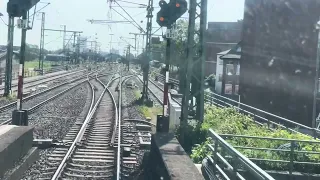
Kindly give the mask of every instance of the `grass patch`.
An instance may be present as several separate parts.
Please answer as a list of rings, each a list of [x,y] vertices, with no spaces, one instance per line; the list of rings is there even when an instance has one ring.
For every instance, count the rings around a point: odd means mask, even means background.
[[[134,92],[134,96],[136,100],[140,99],[142,95],[140,91],[139,90],[135,90]]]
[[[12,101],[17,99],[17,98],[16,94],[12,94],[6,97],[2,96],[4,97],[0,97],[0,101],[9,100],[7,101]]]
[[[146,118],[149,117],[151,118],[151,122],[155,123],[157,118],[157,115],[162,113],[162,107],[157,106],[153,107],[148,107],[143,105],[139,105],[138,108],[139,112]],[[134,92],[134,96],[136,100],[140,99],[141,97],[142,96],[140,91],[139,90],[135,90]]]
[[[138,107],[139,111],[143,114],[143,116],[147,118],[148,117],[150,117],[152,122],[155,123],[157,118],[157,114],[158,115],[162,113],[162,107],[150,107],[144,106],[140,106]]]
[[[39,60],[34,60],[32,61],[26,61],[25,64],[24,68],[28,70],[30,68],[38,68],[39,66]],[[51,68],[51,62],[47,61],[43,61],[43,67],[44,69],[48,69]]]

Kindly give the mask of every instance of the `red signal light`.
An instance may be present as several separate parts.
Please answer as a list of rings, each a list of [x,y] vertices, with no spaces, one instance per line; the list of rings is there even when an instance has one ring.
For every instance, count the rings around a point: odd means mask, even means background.
[[[160,21],[164,21],[164,18],[162,17],[160,17]]]
[[[176,3],[176,7],[179,8],[180,6],[180,4],[178,3]]]

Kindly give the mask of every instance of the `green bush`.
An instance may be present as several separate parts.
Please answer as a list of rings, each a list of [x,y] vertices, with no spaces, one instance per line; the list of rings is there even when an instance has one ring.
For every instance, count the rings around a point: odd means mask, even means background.
[[[286,130],[280,128],[270,129],[266,126],[261,126],[255,123],[251,117],[240,113],[232,108],[220,108],[213,106],[207,106],[205,109],[205,113],[204,122],[196,129],[189,129],[185,132],[191,136],[191,143],[187,147],[193,146],[191,157],[195,163],[200,163],[205,156],[211,153],[206,146],[209,143],[213,143],[209,140],[205,140],[209,129],[213,129],[217,134],[229,134],[253,136],[290,139],[305,140],[312,140],[313,138],[309,136],[297,133],[292,133]],[[276,149],[280,146],[289,142],[260,139],[242,138],[237,138],[226,138],[226,141],[233,146],[241,146],[261,148],[269,148]],[[237,148],[238,151],[250,158],[281,160],[285,160],[290,161],[290,152],[280,152],[260,150],[254,150]],[[255,163],[265,170],[288,170],[289,168],[288,163],[280,163],[261,161],[256,161]],[[294,161],[307,162],[320,162],[320,154],[310,154],[294,153]],[[294,167],[295,170],[299,170],[301,172],[305,172],[320,173],[320,166],[303,164],[305,165],[296,164]],[[299,143],[295,150],[304,151],[313,151],[320,152],[320,144]],[[193,143],[195,138],[202,142]],[[197,134],[200,138],[196,138]],[[196,144],[200,144],[199,146],[195,146]],[[188,132],[193,131],[195,132]]]
[[[187,124],[185,128],[182,128],[182,126],[180,126],[177,128],[176,135],[178,140],[179,138],[179,143],[183,146],[184,150],[191,155],[192,149],[196,144],[199,144],[205,141],[206,137],[206,132],[201,130],[201,124],[196,124],[194,125],[190,123],[188,124]],[[182,141],[180,137],[181,137],[182,129],[184,129],[184,140]]]

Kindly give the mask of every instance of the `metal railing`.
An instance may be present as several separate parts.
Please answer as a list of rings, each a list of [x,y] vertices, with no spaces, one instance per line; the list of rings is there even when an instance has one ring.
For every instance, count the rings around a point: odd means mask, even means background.
[[[220,138],[229,139],[235,141],[237,138],[243,145],[246,142],[253,142],[250,140],[256,140],[256,144],[259,144],[260,147],[252,147],[252,145],[244,146],[240,146],[234,145],[233,148],[237,149],[246,153],[249,159],[254,162],[261,167],[266,170],[273,170],[280,169],[283,171],[288,171],[290,176],[296,171],[300,172],[309,173],[314,173],[315,169],[319,171],[320,165],[319,161],[320,153],[319,151],[320,147],[320,141],[310,140],[302,140],[294,139],[278,138],[262,137],[241,135],[227,134],[220,134]],[[234,158],[229,156],[225,159],[229,159]],[[318,151],[313,150],[318,148]],[[254,144],[252,143],[246,143],[249,144]]]
[[[229,144],[221,137],[211,129],[209,131],[209,135],[212,139],[214,144],[207,145],[212,152],[212,156],[207,156],[213,165],[213,169],[215,176],[223,177],[221,179],[239,179],[246,180],[244,179],[267,180],[274,180],[274,178],[272,177],[246,157],[239,152],[233,147]],[[224,154],[231,156],[231,161],[224,158]],[[246,176],[242,175],[243,170],[246,172]]]
[[[215,105],[219,107],[232,107],[238,110],[239,112],[252,116],[255,122],[261,125],[265,123],[267,124],[269,128],[280,127],[289,131],[303,134],[307,134],[315,137],[318,134],[320,134],[320,130],[313,128],[307,126],[293,121],[276,115],[262,110],[234,100],[215,93],[210,92],[206,92],[208,93],[205,93],[205,99],[206,103]]]
[[[320,130],[316,128],[312,128],[305,125],[301,124],[280,116],[267,112],[262,110],[240,102],[224,96],[217,94],[213,92],[205,92],[205,103],[215,105],[219,107],[231,107],[236,108],[239,112],[252,116],[255,122],[261,125],[265,123],[267,123],[268,127],[272,128],[276,127],[280,127],[289,131],[303,134],[307,134],[312,136],[315,137],[319,134],[320,134]],[[179,81],[175,79],[170,78],[170,81],[177,85],[179,84]]]

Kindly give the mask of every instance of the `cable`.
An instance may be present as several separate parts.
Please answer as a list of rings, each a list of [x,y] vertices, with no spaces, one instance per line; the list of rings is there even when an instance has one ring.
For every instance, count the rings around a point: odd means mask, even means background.
[[[145,4],[135,3],[123,0],[119,0],[115,1],[118,5],[117,1],[123,2],[126,3],[139,5],[147,7],[147,5]]]
[[[9,25],[3,20],[1,16],[0,17],[1,21],[7,26]]]
[[[113,8],[112,8],[115,12],[121,16],[128,21],[130,21],[120,13]],[[140,30],[140,28],[131,22],[132,26],[133,25]]]
[[[37,11],[35,12],[30,16],[29,17],[29,18],[33,16],[40,11],[49,5],[51,4],[49,2],[48,4],[41,8]]]
[[[138,27],[139,30],[144,32],[145,34],[145,32],[141,26],[136,22],[124,8],[116,1],[115,1],[124,12],[130,17],[132,21],[136,23],[136,24],[139,28]]]
[[[129,6],[123,6],[121,7],[128,8],[146,8],[143,6],[137,7]],[[120,7],[118,6],[110,6],[113,7]]]
[[[56,38],[56,39],[49,42],[44,45],[46,45],[52,42],[56,41],[62,37],[61,35],[60,37]]]
[[[162,28],[160,26],[156,31],[151,34],[152,35],[153,35]]]
[[[133,17],[135,17],[144,13],[146,12],[144,11],[142,12],[141,12],[132,16]]]

